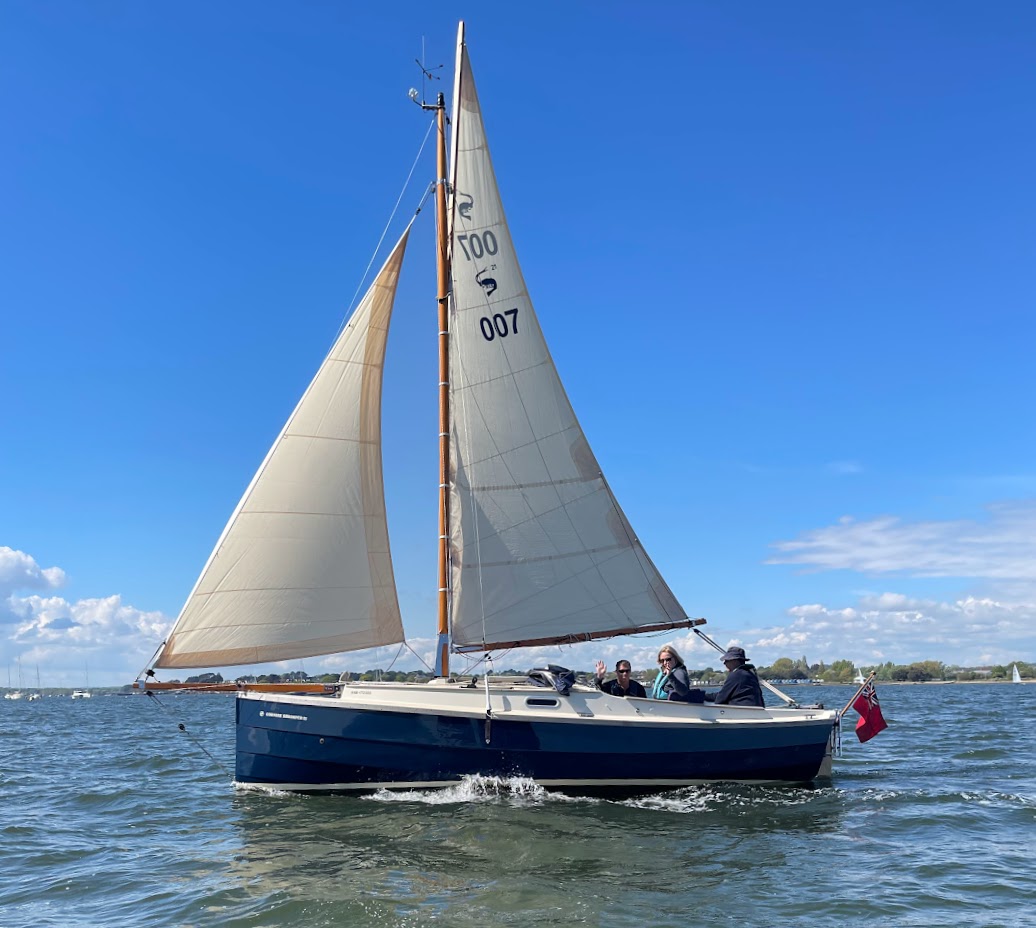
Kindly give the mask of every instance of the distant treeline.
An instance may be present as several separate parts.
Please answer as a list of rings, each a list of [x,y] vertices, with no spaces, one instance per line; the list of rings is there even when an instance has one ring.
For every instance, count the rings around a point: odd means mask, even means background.
[[[766,680],[792,682],[820,682],[830,684],[851,684],[859,670],[866,678],[873,670],[876,682],[909,682],[1007,680],[1011,675],[1011,664],[968,668],[930,660],[901,666],[890,662],[882,664],[857,666],[846,660],[824,663],[809,664],[804,657],[797,660],[781,657],[771,665],[757,668],[760,677]],[[433,676],[427,671],[399,671],[371,669],[363,672],[348,672],[310,676],[300,671],[281,674],[245,675],[235,678],[237,683],[289,683],[304,682],[333,683],[343,680],[358,682],[425,682]],[[709,684],[719,684],[725,677],[725,670],[710,667],[687,669],[691,678]],[[225,679],[219,674],[207,673],[186,678],[188,683],[222,683]],[[1017,665],[1022,678],[1031,679],[1036,669],[1032,664],[1019,661]],[[508,669],[494,672],[494,676],[525,677],[527,670]],[[654,679],[655,670],[635,670],[633,675],[642,680]],[[586,681],[592,677],[592,671],[577,671]],[[469,674],[455,674],[464,678]]]

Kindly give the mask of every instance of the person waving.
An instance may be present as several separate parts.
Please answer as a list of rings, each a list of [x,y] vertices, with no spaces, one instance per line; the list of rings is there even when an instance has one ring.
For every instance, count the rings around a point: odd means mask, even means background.
[[[616,677],[604,684],[605,666],[604,661],[598,660],[595,666],[596,673],[595,680],[597,687],[610,695],[622,697],[632,696],[644,698],[647,694],[643,686],[631,677],[631,666],[629,662],[624,660],[619,660],[616,665],[615,671]]]

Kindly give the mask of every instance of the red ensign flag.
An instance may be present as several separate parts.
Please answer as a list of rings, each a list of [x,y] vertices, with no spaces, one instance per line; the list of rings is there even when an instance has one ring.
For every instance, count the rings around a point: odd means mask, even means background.
[[[878,699],[873,684],[868,684],[860,693],[853,703],[853,708],[861,715],[856,725],[855,731],[860,742],[866,742],[888,727],[882,715]]]

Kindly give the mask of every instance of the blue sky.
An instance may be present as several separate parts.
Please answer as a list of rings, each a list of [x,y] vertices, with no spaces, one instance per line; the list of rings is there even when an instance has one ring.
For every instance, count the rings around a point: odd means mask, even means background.
[[[593,448],[637,532],[683,605],[721,644],[740,643],[759,664],[782,656],[901,663],[930,658],[969,665],[1036,660],[1036,445],[1033,426],[1036,211],[1036,8],[1026,3],[530,3],[517,5],[296,3],[83,4],[9,1],[0,6],[0,409],[0,663],[49,685],[123,684],[144,666],[182,605],[228,516],[343,321],[428,126],[405,92],[421,81],[415,58],[446,65],[439,88],[449,94],[456,20],[464,18],[501,190],[526,279],[561,375]],[[386,479],[394,561],[406,628],[420,652],[434,633],[436,444],[434,282],[428,214],[419,222],[397,304],[386,376]],[[662,638],[502,656],[502,667],[551,660],[584,668],[623,655],[646,667]],[[308,672],[386,665],[393,652],[307,660]],[[426,157],[391,228],[397,233],[433,174]],[[716,664],[702,644],[688,643],[690,665]]]

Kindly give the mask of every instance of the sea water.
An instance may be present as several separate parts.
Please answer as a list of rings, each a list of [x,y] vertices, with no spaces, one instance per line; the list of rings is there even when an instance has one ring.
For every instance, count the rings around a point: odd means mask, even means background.
[[[849,712],[832,783],[812,788],[709,785],[628,801],[573,799],[521,781],[473,780],[451,790],[313,797],[238,790],[232,787],[234,697],[211,695],[0,701],[0,928],[109,928],[122,925],[275,928],[339,926],[786,926],[842,928],[849,926],[1036,926],[1036,684],[878,686],[888,729],[866,744],[857,743]],[[841,708],[854,690],[848,687],[794,687],[796,699]]]

